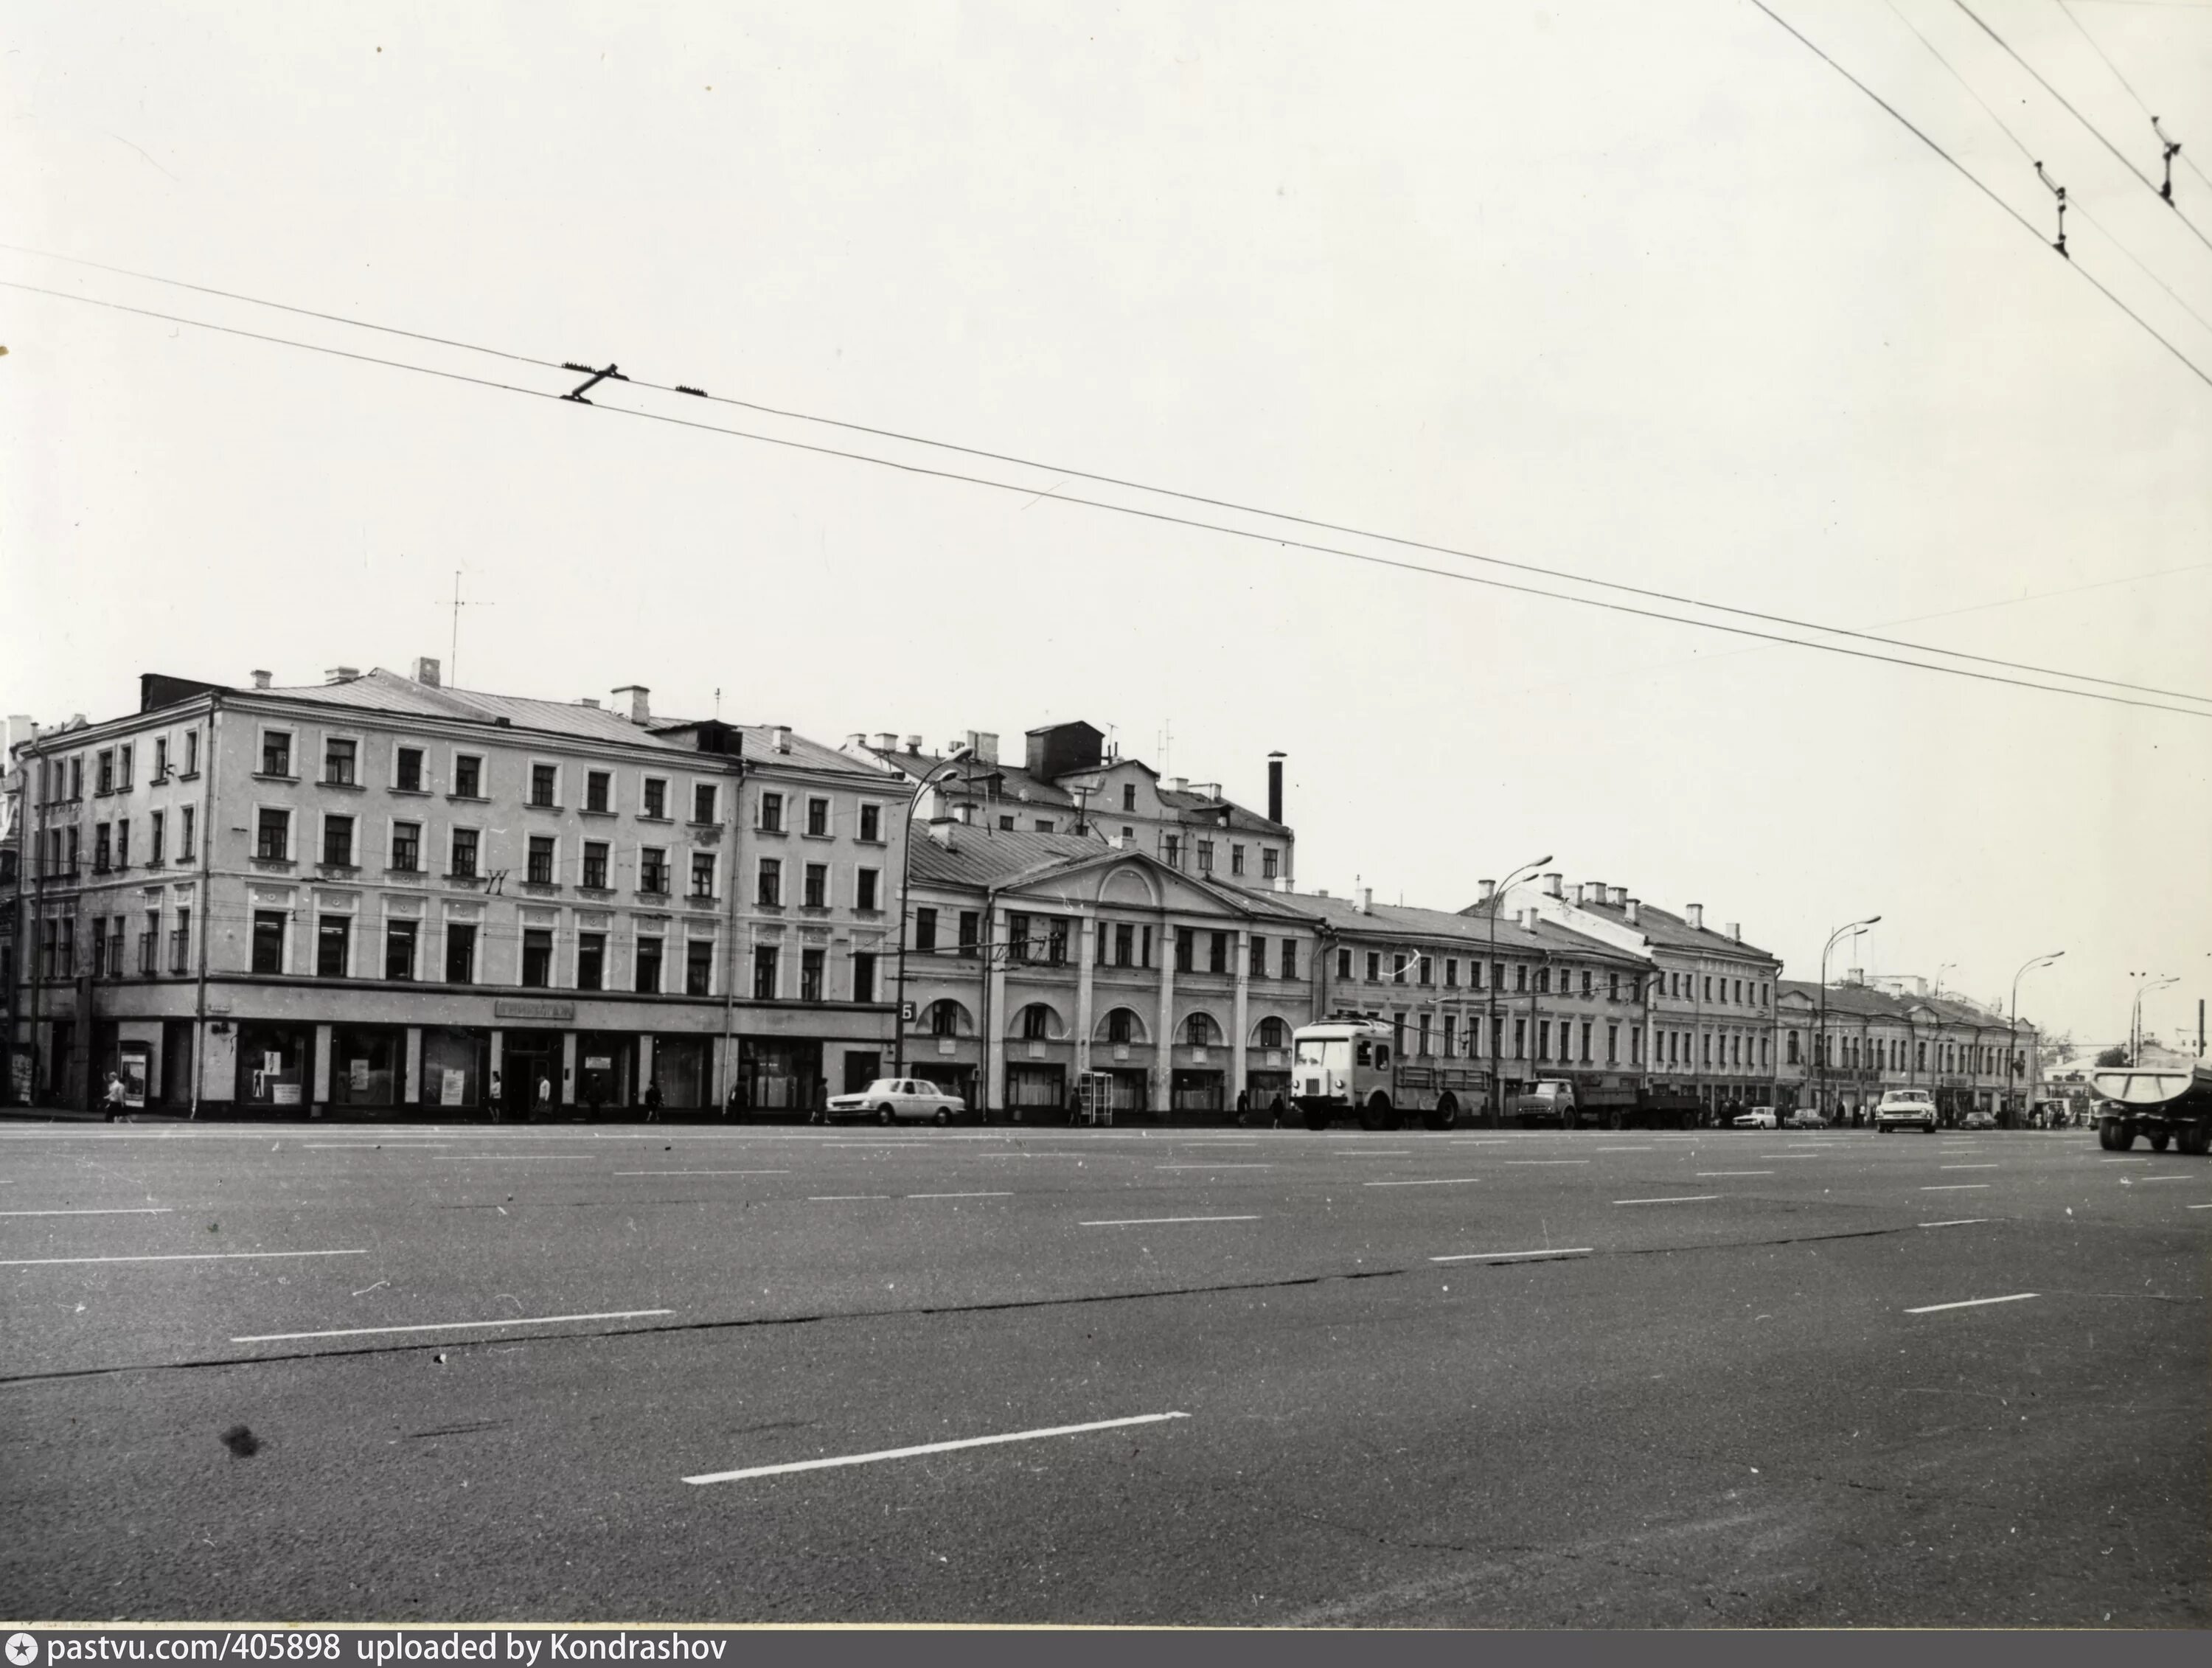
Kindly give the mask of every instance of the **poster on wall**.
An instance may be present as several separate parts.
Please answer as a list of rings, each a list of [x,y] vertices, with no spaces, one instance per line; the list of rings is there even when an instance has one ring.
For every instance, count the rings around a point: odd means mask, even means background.
[[[356,1093],[365,1093],[369,1087],[370,1062],[365,1058],[355,1058],[349,1062],[350,1087]]]
[[[11,1059],[11,1080],[14,1099],[18,1104],[29,1105],[33,1097],[33,1060],[27,1051],[15,1050]]]
[[[465,1092],[465,1072],[456,1068],[447,1068],[442,1071],[440,1104],[447,1106],[459,1106],[464,1104]]]
[[[118,1061],[119,1071],[125,1087],[126,1105],[134,1108],[143,1108],[146,1103],[149,1069],[149,1054],[143,1044],[124,1044]]]
[[[283,1069],[282,1055],[276,1050],[264,1051],[263,1070],[267,1076],[273,1077],[280,1076]]]
[[[277,1082],[270,1086],[270,1098],[272,1105],[297,1106],[301,1102],[301,1089],[299,1084]]]

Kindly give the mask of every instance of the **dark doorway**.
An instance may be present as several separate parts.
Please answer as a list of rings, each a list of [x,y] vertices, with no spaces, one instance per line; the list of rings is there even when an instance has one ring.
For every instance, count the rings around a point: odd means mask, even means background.
[[[562,1037],[559,1032],[507,1030],[503,1032],[501,1075],[506,1103],[504,1116],[514,1118],[562,1117]],[[550,1089],[547,1105],[538,1106],[538,1086],[542,1079]]]

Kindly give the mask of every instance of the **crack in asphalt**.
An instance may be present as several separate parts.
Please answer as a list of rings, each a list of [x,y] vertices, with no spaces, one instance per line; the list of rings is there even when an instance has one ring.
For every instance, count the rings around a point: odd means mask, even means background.
[[[498,1336],[476,1339],[446,1339],[103,1366],[0,1374],[0,1387],[152,1373],[172,1373],[314,1361],[406,1354],[477,1348],[795,1326],[830,1323],[986,1314],[1294,1289],[1433,1274],[1437,1269],[1425,1259],[1414,1265],[1202,1285],[963,1303],[669,1322],[634,1327],[538,1332],[522,1337]],[[1916,1234],[1917,1226],[1856,1229],[1711,1244],[1644,1247],[1453,1265],[1455,1274],[1479,1269],[1504,1271],[1540,1263],[1589,1263],[1612,1259],[1765,1249],[1796,1245]]]

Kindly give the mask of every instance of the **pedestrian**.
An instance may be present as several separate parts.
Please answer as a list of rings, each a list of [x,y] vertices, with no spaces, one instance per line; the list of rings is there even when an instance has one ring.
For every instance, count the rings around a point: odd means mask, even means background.
[[[1285,1108],[1284,1096],[1279,1090],[1273,1098],[1271,1105],[1272,1120],[1271,1128],[1279,1129],[1282,1127],[1283,1115]]]
[[[1239,1089],[1236,1102],[1236,1121],[1239,1128],[1249,1127],[1250,1099],[1249,1087]]]
[[[104,1102],[107,1123],[127,1121],[125,1088],[118,1074],[111,1071],[107,1075]]]
[[[547,1075],[542,1070],[537,1078],[532,1111],[533,1121],[539,1117],[550,1115],[552,1101],[552,1087]]]
[[[645,1121],[649,1123],[660,1121],[662,1095],[656,1077],[649,1081],[644,1093]]]
[[[724,1115],[726,1122],[744,1122],[743,1082],[741,1078],[733,1079],[726,1099]]]
[[[505,1111],[504,1090],[501,1074],[497,1069],[489,1073],[489,1084],[488,1098],[490,1121],[495,1123],[503,1123]]]

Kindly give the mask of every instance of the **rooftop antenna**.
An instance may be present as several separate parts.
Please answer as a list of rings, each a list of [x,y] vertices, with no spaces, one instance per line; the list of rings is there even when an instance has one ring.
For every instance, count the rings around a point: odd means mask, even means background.
[[[2062,256],[2071,259],[2067,249],[2064,228],[2064,216],[2067,203],[2067,189],[2056,183],[2045,171],[2042,163],[2039,160],[2033,163],[2039,178],[2056,197],[2057,220],[2057,235],[2052,246]]]
[[[2171,204],[2172,201],[2172,158],[2182,149],[2181,143],[2172,140],[2164,131],[2157,117],[2153,115],[2150,121],[2162,146],[2165,176],[2160,194]]]
[[[721,691],[718,685],[714,691],[714,719],[719,722],[721,701]]]
[[[489,606],[496,605],[491,602],[474,600],[464,600],[461,595],[461,570],[455,570],[453,595],[449,606],[453,611],[453,618],[449,651],[445,670],[445,681],[448,685],[457,686],[458,631],[461,609],[466,606]]]

